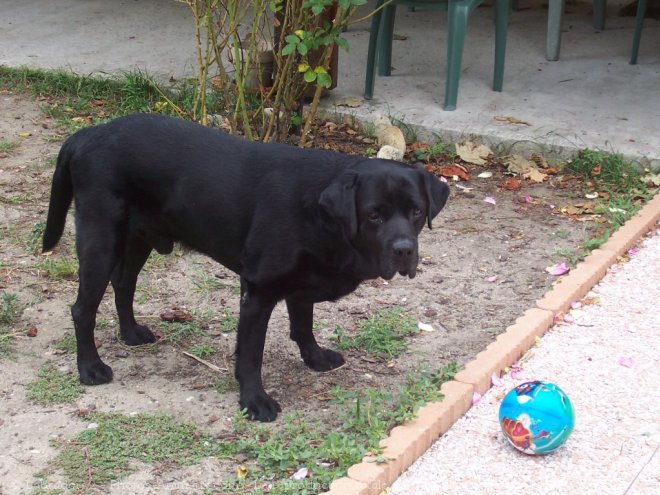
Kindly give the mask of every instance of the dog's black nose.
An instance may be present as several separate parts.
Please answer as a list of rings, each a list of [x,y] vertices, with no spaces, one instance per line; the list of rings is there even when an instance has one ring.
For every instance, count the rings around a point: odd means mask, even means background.
[[[399,239],[393,242],[393,247],[394,253],[397,258],[403,259],[407,259],[411,258],[414,254],[415,250],[415,244],[412,240],[408,239]]]

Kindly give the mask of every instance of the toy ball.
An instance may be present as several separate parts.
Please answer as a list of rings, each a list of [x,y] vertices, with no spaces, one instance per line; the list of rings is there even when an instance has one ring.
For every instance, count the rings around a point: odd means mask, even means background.
[[[574,411],[568,396],[555,384],[539,381],[532,381],[521,384],[510,391],[503,399],[499,411],[499,420],[502,431],[511,445],[522,452],[533,455],[546,454],[554,451],[564,444],[572,432],[574,425]]]

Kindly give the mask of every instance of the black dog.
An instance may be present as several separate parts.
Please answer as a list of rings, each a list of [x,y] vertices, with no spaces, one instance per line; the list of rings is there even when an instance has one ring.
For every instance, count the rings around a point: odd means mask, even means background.
[[[78,132],[67,140],[60,151],[54,175],[43,248],[51,251],[63,233],[68,208],[75,197],[76,243],[80,265],[78,297],[72,309],[77,345],[77,363],[81,382],[92,385],[112,381],[112,369],[101,361],[93,341],[96,313],[109,281],[113,284],[122,340],[131,346],[155,341],[150,329],[135,322],[133,303],[137,277],[152,249],[169,254],[177,241],[211,257],[241,276],[241,298],[235,373],[240,386],[240,405],[253,420],[272,421],[281,407],[263,390],[261,372],[267,323],[277,302],[285,299],[290,317],[290,337],[298,344],[303,361],[315,371],[334,370],[345,362],[339,353],[318,346],[312,331],[313,305],[318,302],[337,299],[352,292],[364,279],[391,279],[397,272],[414,278],[418,261],[417,237],[426,221],[429,226],[448,198],[448,187],[428,172],[404,164],[276,144],[255,143],[182,120],[154,115],[134,115]]]

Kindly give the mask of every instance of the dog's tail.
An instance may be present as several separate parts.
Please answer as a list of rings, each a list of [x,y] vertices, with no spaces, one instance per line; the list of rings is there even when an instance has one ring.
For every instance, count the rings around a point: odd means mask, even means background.
[[[43,252],[51,251],[56,246],[62,235],[65,227],[67,213],[73,199],[73,188],[70,170],[70,163],[75,148],[76,136],[74,135],[67,140],[60,150],[57,160],[52,182],[48,213],[43,239]]]

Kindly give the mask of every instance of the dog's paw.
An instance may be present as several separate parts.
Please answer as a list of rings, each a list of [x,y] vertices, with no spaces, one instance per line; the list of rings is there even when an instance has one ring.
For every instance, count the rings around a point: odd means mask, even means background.
[[[274,421],[281,410],[280,404],[264,392],[259,392],[261,393],[243,394],[242,393],[239,402],[240,408],[246,412],[248,418],[251,420],[266,422]]]
[[[307,366],[316,371],[329,371],[340,367],[345,364],[345,360],[341,354],[332,350],[318,347],[318,349],[306,356],[302,356],[304,361]]]
[[[100,359],[90,363],[78,363],[79,374],[81,383],[88,385],[97,385],[112,382],[113,374],[111,367],[105,364]]]
[[[120,328],[120,336],[122,341],[128,345],[131,346],[141,345],[155,342],[156,338],[149,328],[146,326],[136,324]]]

